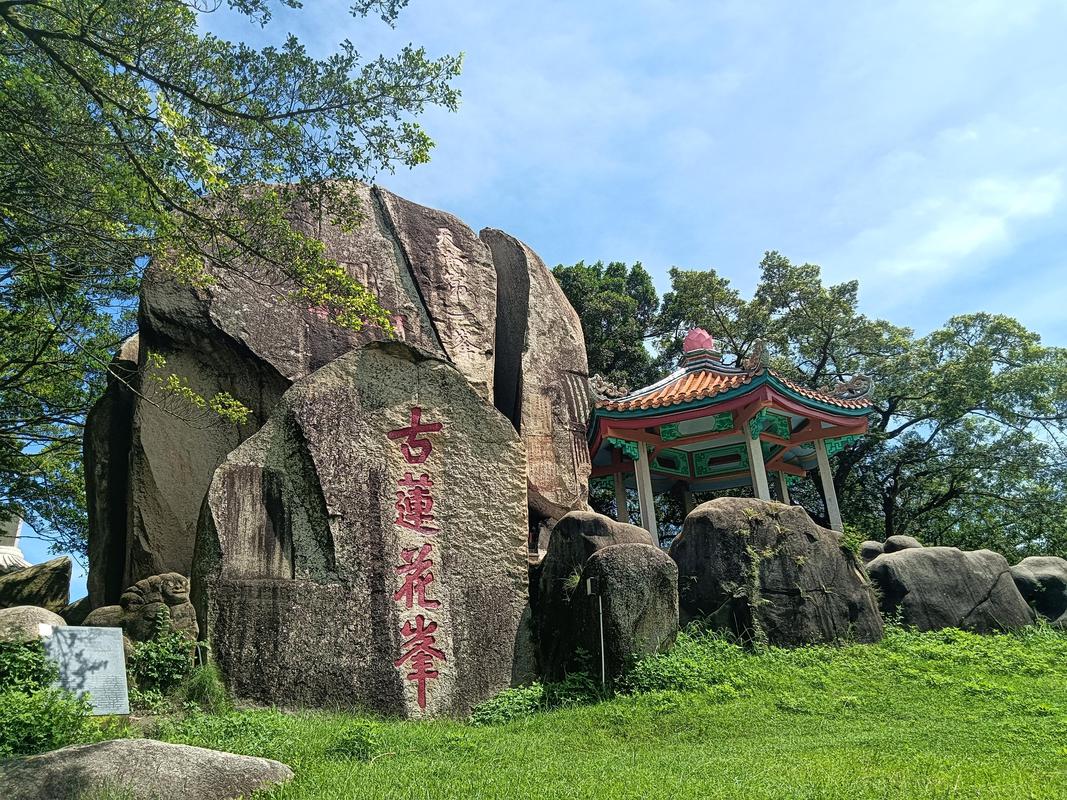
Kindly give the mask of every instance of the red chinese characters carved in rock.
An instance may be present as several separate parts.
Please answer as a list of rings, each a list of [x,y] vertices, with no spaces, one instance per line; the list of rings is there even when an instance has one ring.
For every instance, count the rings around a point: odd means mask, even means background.
[[[437,629],[437,623],[427,620],[420,614],[413,620],[406,621],[400,631],[405,638],[400,656],[394,663],[398,668],[409,661],[411,669],[406,678],[417,683],[417,697],[420,708],[426,709],[426,681],[438,678],[439,673],[434,666],[435,660],[446,661],[444,652],[435,646],[436,642],[434,634]]]
[[[416,604],[421,608],[436,609],[440,607],[440,602],[426,597],[426,589],[435,580],[432,571],[433,563],[430,559],[432,552],[432,545],[428,542],[420,548],[411,548],[403,550],[401,554],[403,563],[395,568],[397,573],[402,576],[403,582],[394,594],[394,600],[403,602],[409,610]]]
[[[395,667],[410,666],[406,678],[416,683],[419,708],[426,709],[427,682],[440,676],[434,662],[446,662],[445,652],[436,645],[437,623],[417,613],[414,618],[405,620],[400,631],[404,640]],[[441,608],[441,602],[428,596],[428,589],[435,579],[432,542],[425,542],[421,546],[402,549],[400,554],[401,562],[394,568],[401,581],[392,598],[410,610],[414,608],[433,610]],[[432,493],[434,483],[428,473],[405,472],[397,487],[395,508],[397,512],[395,523],[402,528],[426,536],[433,536],[439,532],[433,517],[434,499]],[[423,434],[441,431],[444,426],[439,422],[422,422],[422,408],[411,407],[409,426],[388,432],[389,440],[399,440],[402,454],[408,464],[424,464],[433,451],[433,444]]]
[[[426,461],[432,450],[432,444],[427,438],[419,438],[421,434],[440,431],[443,427],[442,423],[421,423],[422,408],[414,406],[410,411],[410,426],[391,431],[387,434],[389,439],[404,439],[401,445],[402,453],[409,464],[420,464]]]
[[[395,522],[403,527],[425,535],[431,535],[440,530],[432,524],[434,500],[431,493],[433,482],[427,474],[423,473],[416,478],[408,471],[399,483],[400,490],[396,493],[397,500],[395,507],[397,511]]]

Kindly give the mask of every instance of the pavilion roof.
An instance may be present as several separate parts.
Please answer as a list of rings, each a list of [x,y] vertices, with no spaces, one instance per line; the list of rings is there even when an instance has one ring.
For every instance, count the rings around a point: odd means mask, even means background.
[[[727,395],[733,396],[744,392],[749,385],[768,383],[803,402],[810,401],[853,413],[872,407],[869,397],[813,390],[782,376],[763,365],[758,358],[740,366],[723,364],[710,336],[701,329],[695,329],[686,338],[686,346],[681,368],[666,378],[621,397],[600,399],[595,406],[599,412],[653,412]]]

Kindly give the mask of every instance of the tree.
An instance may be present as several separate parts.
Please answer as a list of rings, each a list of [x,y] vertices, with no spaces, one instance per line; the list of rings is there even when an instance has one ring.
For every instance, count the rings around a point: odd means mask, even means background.
[[[650,275],[638,261],[631,267],[619,262],[587,264],[581,261],[571,266],[557,265],[552,272],[582,320],[591,375],[599,374],[614,383],[633,388],[643,385],[652,379],[654,373],[653,360],[644,343],[657,334],[659,299]]]
[[[364,59],[348,41],[326,59],[315,59],[292,35],[280,46],[257,50],[198,31],[198,15],[220,10],[222,0],[0,0],[0,311],[0,515],[18,512],[39,528],[49,526],[64,548],[77,545],[85,529],[80,474],[80,425],[108,370],[110,354],[131,325],[130,314],[142,269],[153,258],[188,282],[209,281],[204,264],[264,276],[281,296],[295,294],[349,328],[390,323],[375,298],[325,255],[321,244],[293,227],[292,209],[350,224],[360,212],[343,181],[367,178],[398,163],[411,166],[427,161],[432,142],[412,118],[429,103],[455,109],[457,94],[450,84],[460,69],[458,57],[429,58],[422,49],[408,46],[395,56]],[[391,24],[407,0],[357,0],[351,11],[362,18],[373,12]],[[228,7],[265,26],[270,20],[272,0],[228,0]],[[277,5],[299,7],[299,0],[277,0]]]
[[[662,373],[676,365],[685,333],[697,325],[713,333],[730,356],[745,357],[758,339],[766,343],[774,370],[815,390],[862,373],[875,380],[870,433],[835,457],[833,477],[846,521],[864,535],[879,538],[899,533],[913,534],[927,543],[991,548],[1010,553],[1067,552],[1067,349],[1042,346],[1039,336],[1008,316],[979,313],[955,317],[926,336],[858,312],[858,281],[824,286],[818,265],[795,265],[778,253],[768,251],[760,265],[761,277],[753,297],[746,299],[715,271],[670,270],[671,291],[665,294],[658,318],[649,328],[659,330],[657,365]],[[808,508],[820,511],[824,502],[818,482],[802,481],[793,492]],[[586,337],[589,348],[605,347],[603,342]]]

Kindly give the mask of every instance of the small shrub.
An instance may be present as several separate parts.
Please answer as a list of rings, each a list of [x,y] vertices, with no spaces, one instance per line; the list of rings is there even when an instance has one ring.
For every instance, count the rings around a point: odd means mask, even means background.
[[[92,707],[87,699],[74,697],[70,694],[57,689],[48,688],[31,692],[11,691],[0,693],[0,758],[19,755],[28,755],[58,748],[77,742],[89,734],[89,715]]]
[[[539,682],[527,686],[505,689],[492,698],[476,706],[470,716],[471,724],[478,726],[500,725],[534,713],[542,709],[545,699],[545,689]]]
[[[567,675],[563,681],[555,683],[548,683],[544,685],[544,707],[551,708],[568,707],[596,702],[603,699],[603,693],[599,682],[587,673],[583,672],[574,672]]]
[[[170,704],[165,696],[157,689],[140,690],[136,685],[131,685],[128,692],[131,709],[143,713],[155,715],[166,713],[170,710]]]
[[[222,714],[233,710],[233,704],[222,678],[220,670],[214,661],[209,661],[199,666],[195,667],[181,684],[178,690],[178,695],[185,703],[192,704],[211,714]]]
[[[183,634],[172,629],[169,624],[169,612],[162,608],[156,619],[154,635],[151,640],[135,643],[128,667],[128,672],[134,683],[142,692],[156,690],[165,695],[185,679],[192,669],[192,655],[196,644]]]
[[[49,687],[58,677],[57,668],[47,657],[42,643],[39,639],[28,642],[0,642],[0,692],[15,691],[30,693]]]
[[[357,719],[346,724],[336,735],[333,742],[327,751],[328,756],[341,759],[361,761],[369,761],[377,751],[380,739],[380,725],[370,720]]]

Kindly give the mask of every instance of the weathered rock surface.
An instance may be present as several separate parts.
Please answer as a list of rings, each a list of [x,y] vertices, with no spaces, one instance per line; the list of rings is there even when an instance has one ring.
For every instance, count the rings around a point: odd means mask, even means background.
[[[859,545],[859,554],[862,561],[866,563],[872,560],[884,552],[884,543],[873,540],[866,540]]]
[[[0,608],[29,605],[43,607],[58,614],[69,602],[69,591],[72,567],[70,559],[64,556],[12,572],[0,576]]]
[[[83,443],[83,461],[89,529],[87,586],[90,607],[116,603],[122,590],[127,549],[126,532],[128,524],[127,491],[134,399],[130,386],[137,381],[139,336],[135,334],[123,342],[111,363],[105,392],[87,415]]]
[[[578,590],[571,598],[575,606],[577,644],[594,657],[594,671],[599,648],[599,600],[603,605],[603,625],[606,675],[610,680],[622,675],[637,658],[662,651],[673,643],[678,629],[678,571],[675,562],[658,547],[639,543],[610,545],[593,553],[585,564]],[[599,597],[584,593],[588,580],[592,580]]]
[[[606,516],[592,512],[576,511],[564,515],[552,530],[547,553],[538,568],[537,592],[533,593],[534,619],[541,672],[548,677],[557,678],[572,666],[576,647],[584,646],[583,600],[585,588],[579,585],[581,575],[591,557],[604,548],[625,544],[637,544],[655,549],[651,535],[643,528],[618,522]]]
[[[146,739],[118,739],[93,744],[72,746],[39,755],[6,761],[0,764],[0,793],[8,800],[74,800],[108,791],[137,800],[219,800],[250,797],[253,792],[292,780],[293,770],[277,761]]]
[[[84,620],[92,610],[88,596],[84,596],[78,600],[70,603],[60,612],[60,616],[65,620],[67,624],[77,626],[82,625]]]
[[[97,608],[85,616],[82,624],[87,626],[110,627],[121,627],[126,637],[133,642],[150,640],[154,636],[159,615],[165,614],[167,628],[187,635],[188,639],[196,640],[199,630],[195,610],[190,599],[190,587],[188,578],[176,573],[168,573],[140,580],[121,595],[119,604]]]
[[[34,606],[16,606],[8,608],[0,609],[0,641],[30,641],[40,637],[38,625],[44,624],[56,627],[63,627],[67,624],[62,617],[46,609]]]
[[[701,618],[746,640],[762,641],[775,646],[794,646],[851,639],[863,642],[878,641],[884,631],[873,592],[856,555],[842,545],[841,534],[817,526],[802,508],[748,498],[719,498],[697,506],[686,518],[681,534],[673,541],[669,555],[678,563],[681,623]]]
[[[509,685],[520,618],[526,604],[526,496],[522,444],[512,427],[449,362],[400,343],[374,343],[340,357],[289,389],[264,428],[232,453],[214,475],[202,522],[193,583],[194,600],[226,679],[237,697],[291,706],[362,707],[405,716],[466,715],[472,706]],[[429,425],[423,432],[404,430]]]
[[[580,319],[540,258],[522,242],[501,231],[486,228],[479,235],[489,245],[497,272],[496,355],[496,404],[521,433],[527,452],[530,505],[532,516],[557,519],[568,511],[587,508],[590,462],[586,437],[587,422],[593,406],[588,381],[588,366]]]
[[[1041,616],[1067,628],[1067,560],[1053,556],[1032,556],[1024,559],[1010,569],[1015,584],[1025,601]]]
[[[145,399],[131,395],[122,385],[112,386],[92,413],[86,432],[86,462],[90,484],[90,596],[93,607],[116,603],[124,587],[151,574],[191,571],[197,519],[215,467],[265,423],[286,388],[343,354],[368,342],[388,338],[374,325],[355,333],[335,326],[323,309],[310,308],[289,296],[289,285],[280,276],[254,276],[208,267],[215,283],[196,288],[176,283],[160,266],[151,266],[142,285],[138,340],[125,346],[119,360],[137,359],[132,385]],[[506,236],[522,258],[500,262],[486,243],[452,215],[418,206],[381,189],[351,185],[364,213],[350,231],[318,219],[301,208],[292,209],[295,227],[324,241],[325,251],[389,308],[397,339],[451,361],[482,396],[496,403],[515,424],[531,452],[531,501],[549,517],[585,505],[589,467],[584,428],[589,406],[584,348],[579,321],[546,268],[528,249]],[[179,374],[192,390],[207,398],[226,391],[253,412],[245,425],[224,424],[211,414],[191,411],[162,392],[158,378]],[[521,309],[497,293],[498,274],[523,284]],[[498,389],[496,351],[502,348],[513,356],[504,368],[504,391]],[[510,321],[498,326],[497,309],[503,309]],[[152,367],[160,356],[167,366]]]
[[[881,611],[888,616],[900,614],[903,624],[923,631],[956,628],[982,633],[1020,628],[1032,622],[1031,613],[1012,579],[1012,574],[1004,557],[989,550],[967,551],[947,547],[907,548],[884,554],[867,564],[867,572],[879,592]]]
[[[922,543],[914,537],[903,535],[894,535],[887,538],[884,544],[883,553],[892,553],[907,549],[919,549],[923,548]]]

